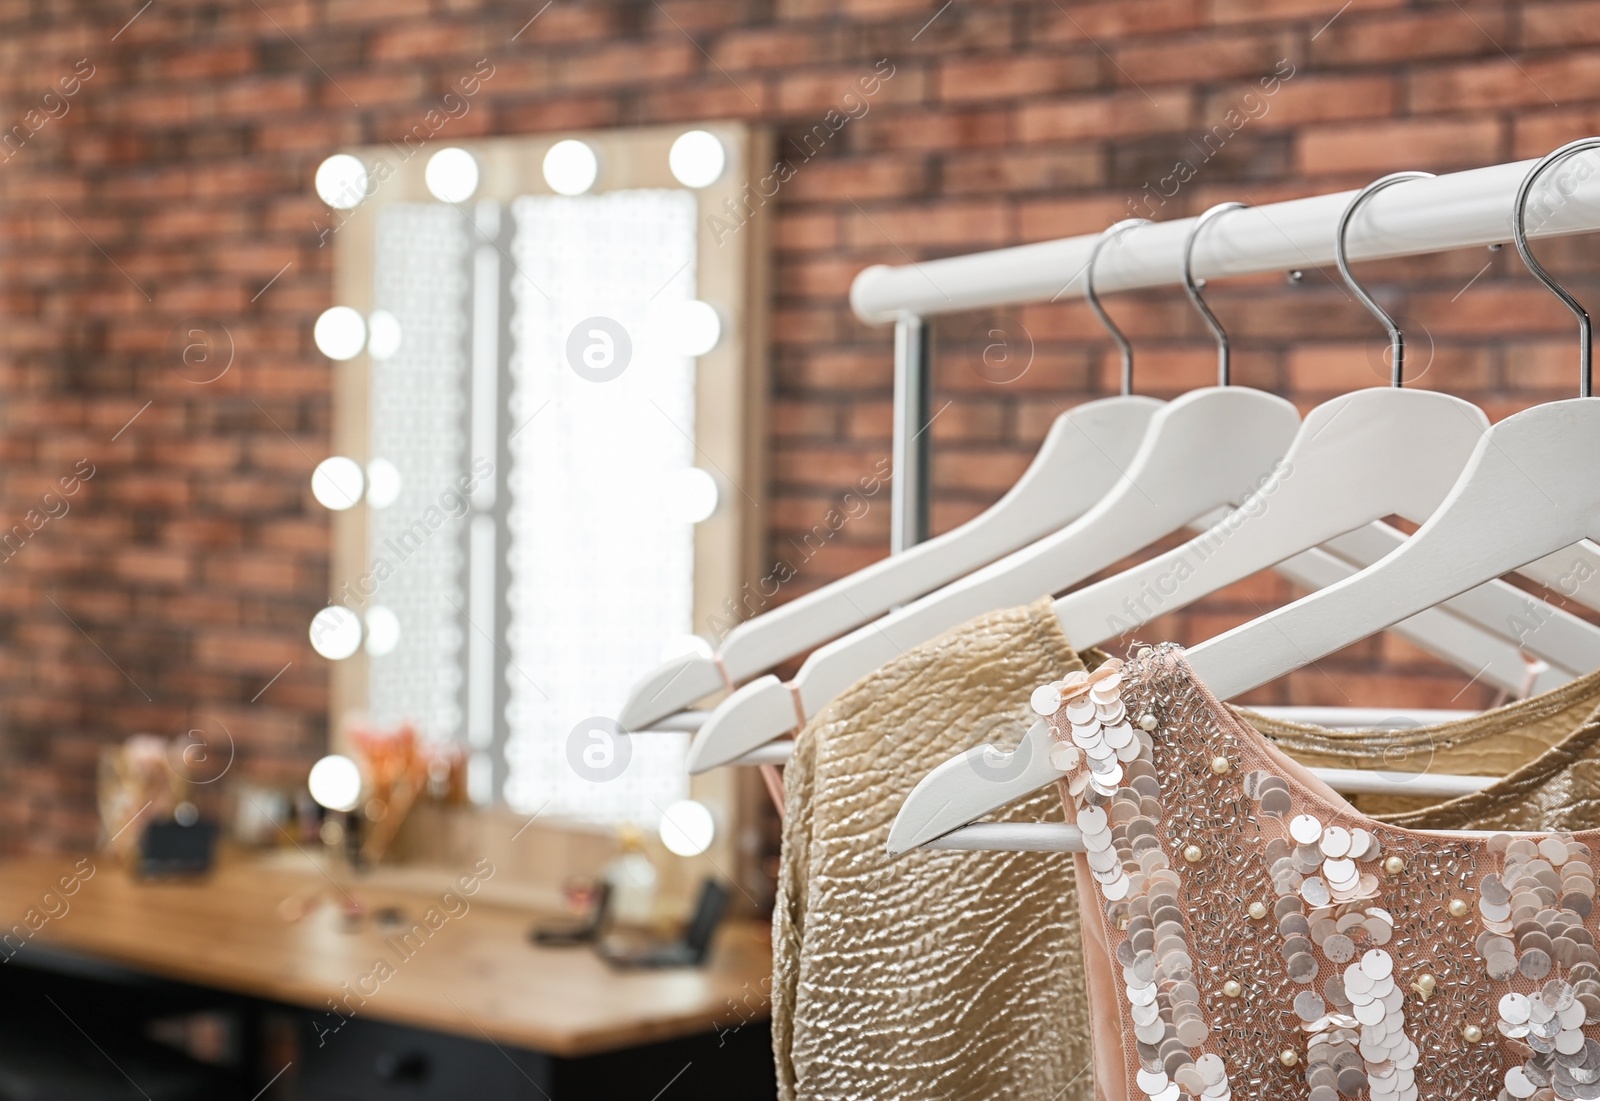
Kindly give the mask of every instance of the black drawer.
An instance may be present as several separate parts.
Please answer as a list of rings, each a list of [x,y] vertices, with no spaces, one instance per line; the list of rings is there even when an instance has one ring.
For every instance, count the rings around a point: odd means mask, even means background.
[[[338,1032],[319,1036],[312,1023],[326,1025],[326,1014],[302,1017],[301,1056],[296,1063],[297,1081],[292,1096],[299,1101],[461,1101],[723,1101],[763,1101],[777,1096],[768,1022],[755,1020],[743,1026],[577,1059],[556,1058],[518,1048],[357,1018],[346,1022]]]
[[[312,1023],[325,1024],[326,1014],[305,1021],[298,1067],[298,1094],[302,1101],[361,1101],[392,1098],[413,1101],[455,1101],[468,1095],[474,1101],[546,1101],[552,1092],[550,1060],[543,1055],[454,1036],[357,1018],[346,1021],[338,1031],[319,1035]]]

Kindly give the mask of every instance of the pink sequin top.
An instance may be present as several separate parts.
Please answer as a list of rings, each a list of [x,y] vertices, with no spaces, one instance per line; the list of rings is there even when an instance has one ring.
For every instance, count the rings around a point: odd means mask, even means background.
[[[1077,856],[1091,1000],[1094,1006],[1096,1091],[1108,1100],[1308,1101],[1440,1101],[1600,1099],[1600,956],[1595,947],[1595,863],[1600,834],[1494,835],[1414,832],[1368,819],[1223,707],[1192,673],[1179,648],[1166,646],[1039,690],[1033,705],[1049,718],[1066,811],[1082,829],[1087,852]]]

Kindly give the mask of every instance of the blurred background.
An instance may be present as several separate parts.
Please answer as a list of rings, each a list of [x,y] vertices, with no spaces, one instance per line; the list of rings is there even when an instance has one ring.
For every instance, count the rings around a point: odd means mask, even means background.
[[[166,1050],[288,1096],[424,1095],[458,1056],[506,1096],[598,1087],[583,1059],[632,1045],[668,1043],[617,1095],[648,1097],[731,1028],[761,1080],[765,929],[778,825],[753,778],[684,776],[682,730],[618,742],[612,719],[629,684],[669,653],[712,646],[732,626],[888,553],[893,330],[853,314],[849,286],[862,269],[1099,231],[1122,217],[1184,218],[1227,198],[1255,204],[1360,186],[1392,170],[1449,171],[1538,156],[1600,127],[1600,4],[1263,0],[947,0],[245,0],[0,1],[0,843],[18,877],[0,890],[7,922],[47,916],[3,954],[46,958],[50,923],[127,994],[160,977]],[[514,966],[489,1024],[453,983],[509,965],[465,935],[408,1008],[362,1013],[411,1031],[362,1040],[359,1081],[312,1059],[341,983],[369,978],[375,953],[422,919],[466,875],[494,895],[505,951],[522,951],[537,913],[582,922],[602,883],[644,928],[693,918],[705,879],[732,885],[722,967],[691,990],[627,972],[581,1037],[537,1022],[615,972],[588,958],[518,1009]],[[1081,301],[938,318],[930,440],[934,532],[978,514],[1016,481],[1061,411],[1118,389],[1116,351]],[[1507,251],[1465,250],[1362,267],[1412,339],[1411,384],[1458,394],[1498,417],[1572,390],[1570,318]],[[1218,282],[1207,297],[1234,339],[1234,381],[1313,404],[1387,379],[1384,335],[1329,271]],[[1481,708],[1496,692],[1391,637],[1365,642],[1254,696],[1259,702]],[[1180,293],[1107,296],[1135,348],[1134,391],[1168,398],[1214,380],[1212,341]],[[126,873],[162,871],[211,873],[260,927],[258,972],[238,976],[172,931],[185,913],[222,927],[244,920],[208,894],[149,899]],[[1142,638],[1198,641],[1292,597],[1286,581],[1263,575],[1140,630]],[[1599,266],[1580,237],[1542,245],[1547,262],[1582,297]],[[62,896],[84,853],[102,917]],[[138,914],[144,948],[117,941],[111,912]],[[557,1069],[493,1055],[496,1043],[568,1061]],[[49,996],[71,967],[19,973]],[[145,832],[149,817],[180,827],[170,852]],[[214,862],[213,842],[276,870]],[[335,763],[319,799],[309,770],[331,753]],[[103,1001],[75,986],[58,1008]]]

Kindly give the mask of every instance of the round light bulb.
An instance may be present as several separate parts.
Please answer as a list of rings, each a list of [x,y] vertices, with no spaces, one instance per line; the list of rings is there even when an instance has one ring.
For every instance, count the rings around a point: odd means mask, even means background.
[[[343,605],[329,605],[318,612],[312,621],[309,633],[312,646],[318,654],[331,660],[343,660],[354,654],[360,646],[362,633],[361,621],[354,611]]]
[[[401,626],[396,614],[386,606],[376,605],[367,610],[365,617],[367,631],[366,648],[368,655],[381,657],[394,651],[399,641]]]
[[[351,209],[359,205],[368,195],[369,177],[365,164],[358,158],[349,154],[336,154],[324,160],[318,168],[315,177],[315,188],[320,198],[332,208],[344,210]]]
[[[687,188],[703,188],[715,182],[721,176],[726,164],[726,152],[720,140],[706,130],[692,130],[680,135],[674,142],[669,153],[669,166],[674,177]]]
[[[450,147],[438,151],[429,160],[425,170],[425,183],[430,193],[441,201],[449,203],[461,203],[470,198],[477,189],[480,177],[479,167],[472,155],[465,150],[457,147]]]
[[[362,780],[359,768],[355,762],[348,757],[340,755],[328,755],[314,764],[308,776],[308,789],[313,799],[320,805],[330,810],[345,812],[353,811],[359,803],[362,789]]]
[[[696,467],[688,467],[666,474],[662,488],[662,498],[667,513],[674,521],[692,524],[707,520],[716,510],[720,495],[715,479],[706,470]]]
[[[368,319],[368,352],[377,360],[388,360],[400,349],[402,338],[401,326],[395,315],[386,309],[374,310]]]
[[[370,506],[377,509],[385,508],[394,503],[401,491],[402,482],[399,470],[391,461],[383,458],[376,458],[369,461],[366,471],[367,487],[366,498]]]
[[[679,353],[686,356],[701,356],[711,351],[719,342],[722,329],[720,317],[715,307],[701,300],[690,300],[678,304],[672,311],[670,323],[672,343]]]
[[[335,306],[324,311],[316,321],[313,334],[316,346],[325,355],[334,360],[343,361],[351,359],[361,352],[366,343],[366,324],[360,313],[351,307]]]
[[[599,166],[596,153],[587,143],[574,139],[567,139],[558,142],[548,150],[543,161],[543,175],[547,184],[558,194],[572,196],[583,194],[593,187],[598,177]]]
[[[364,487],[364,476],[360,465],[353,460],[342,456],[333,456],[322,461],[314,470],[311,480],[311,488],[316,501],[330,510],[341,511],[354,507],[361,499]]]
[[[665,808],[659,827],[660,838],[665,847],[676,855],[688,857],[701,854],[709,848],[715,834],[715,826],[712,814],[706,806],[693,800],[681,800]]]

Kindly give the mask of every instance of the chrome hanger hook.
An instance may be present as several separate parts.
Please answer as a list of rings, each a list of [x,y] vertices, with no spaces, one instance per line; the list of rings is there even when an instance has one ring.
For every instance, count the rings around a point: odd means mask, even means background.
[[[1192,272],[1192,255],[1196,241],[1205,225],[1221,214],[1247,208],[1247,203],[1230,201],[1218,204],[1208,209],[1197,218],[1186,239],[1183,254],[1182,276],[1188,297],[1214,335],[1218,351],[1218,386],[1229,386],[1231,379],[1231,349],[1229,339],[1219,320],[1204,301]]]
[[[1404,342],[1403,332],[1393,318],[1357,282],[1349,268],[1346,239],[1349,227],[1357,210],[1371,195],[1393,184],[1410,180],[1433,178],[1433,173],[1417,171],[1393,173],[1377,179],[1359,191],[1346,206],[1339,220],[1335,240],[1335,256],[1338,269],[1346,284],[1368,311],[1382,323],[1388,332],[1391,345],[1391,385],[1397,388],[1403,386]]]
[[[1589,312],[1550,275],[1531,253],[1527,237],[1527,203],[1534,184],[1545,171],[1556,163],[1578,152],[1589,149],[1600,148],[1600,138],[1590,137],[1569,142],[1538,161],[1519,185],[1513,213],[1513,240],[1517,251],[1532,274],[1548,289],[1562,301],[1578,320],[1580,343],[1580,380],[1579,397],[1592,397],[1592,333]]]
[[[1125,396],[1131,394],[1132,368],[1133,354],[1131,344],[1111,319],[1101,304],[1094,286],[1095,269],[1101,249],[1107,244],[1129,230],[1139,226],[1153,224],[1149,219],[1133,218],[1117,222],[1102,232],[1093,246],[1085,268],[1085,297],[1101,324],[1119,347],[1121,355],[1121,393]]]

